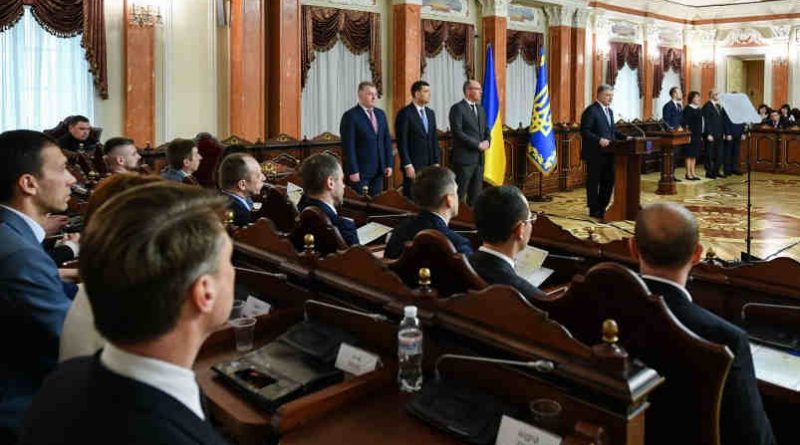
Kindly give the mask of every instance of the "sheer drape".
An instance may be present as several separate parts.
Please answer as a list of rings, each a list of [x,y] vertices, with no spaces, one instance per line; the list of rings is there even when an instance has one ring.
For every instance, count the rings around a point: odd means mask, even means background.
[[[80,114],[94,120],[93,96],[94,92],[93,81],[81,43],[81,36],[60,39],[46,31],[32,16],[27,6],[22,18],[16,25],[0,34],[0,104],[0,131],[24,128],[40,130],[53,127],[66,116]]]
[[[620,119],[628,121],[641,117],[642,107],[642,99],[640,94],[638,78],[638,69],[633,70],[626,64],[619,68],[614,87],[614,98],[611,107],[614,112],[615,121]]]
[[[656,119],[662,119],[662,110],[664,105],[672,99],[669,94],[669,90],[673,87],[680,86],[681,79],[679,74],[673,70],[669,70],[663,75],[663,79],[661,85],[661,89],[658,97],[654,102],[653,117]]]
[[[463,60],[458,60],[451,56],[448,51],[441,51],[434,57],[426,59],[426,68],[421,78],[431,84],[431,102],[429,106],[437,115],[437,128],[441,130],[449,129],[449,110],[452,105],[463,99],[463,83],[467,80]]]
[[[526,126],[530,123],[532,108],[535,94],[536,78],[536,66],[528,64],[523,57],[517,57],[513,62],[507,65],[506,80],[506,106],[505,115],[506,125],[512,128],[517,128],[521,125]]]
[[[344,112],[355,105],[357,101],[357,86],[362,81],[372,79],[369,54],[365,52],[358,55],[353,54],[339,39],[330,50],[323,52],[317,52],[308,72],[308,76],[301,97],[301,124],[303,137],[313,138],[326,131],[339,135],[339,123]]]

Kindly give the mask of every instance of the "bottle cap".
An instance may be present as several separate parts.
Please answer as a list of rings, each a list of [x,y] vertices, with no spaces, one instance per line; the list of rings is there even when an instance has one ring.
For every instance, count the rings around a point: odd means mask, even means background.
[[[404,313],[405,317],[411,317],[416,318],[417,314],[417,307],[412,305],[413,306],[405,306],[404,309]]]

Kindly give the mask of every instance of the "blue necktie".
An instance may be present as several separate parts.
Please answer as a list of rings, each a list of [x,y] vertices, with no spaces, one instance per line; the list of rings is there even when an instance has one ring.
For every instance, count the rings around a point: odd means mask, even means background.
[[[422,109],[419,109],[421,119],[426,133],[429,131],[429,126],[426,113],[424,108],[420,108]]]

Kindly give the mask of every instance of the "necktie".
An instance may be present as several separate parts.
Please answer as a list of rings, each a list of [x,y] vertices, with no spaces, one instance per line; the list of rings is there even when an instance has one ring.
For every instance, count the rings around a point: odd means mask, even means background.
[[[423,108],[419,109],[421,119],[426,133],[429,131],[428,122],[425,110],[426,109]]]
[[[471,106],[476,117],[479,117],[478,113],[477,106],[476,104],[472,104]]]
[[[680,104],[676,103],[677,110],[680,112],[682,108]]]
[[[378,133],[378,125],[374,112],[372,108],[371,108],[367,110],[369,117],[369,119],[376,134]]]
[[[715,103],[714,105],[716,110],[718,114],[721,113],[720,106],[720,105]]]
[[[604,108],[608,124],[609,124],[610,127],[612,125],[612,121],[610,109],[607,107]]]

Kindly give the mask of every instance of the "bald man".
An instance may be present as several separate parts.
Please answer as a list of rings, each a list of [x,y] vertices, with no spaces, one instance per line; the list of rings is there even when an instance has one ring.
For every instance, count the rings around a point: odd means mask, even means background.
[[[721,444],[768,445],[775,443],[770,423],[766,415],[758,389],[747,334],[738,327],[693,303],[691,296],[685,287],[690,270],[700,261],[702,250],[699,240],[698,227],[695,218],[685,207],[672,203],[658,203],[646,207],[639,212],[636,222],[634,238],[630,242],[631,253],[638,260],[642,277],[652,293],[662,295],[669,309],[682,324],[697,335],[709,341],[727,346],[733,354],[734,358],[723,390],[720,417]],[[666,409],[681,410],[680,401],[675,401],[677,405]],[[687,362],[687,366],[695,365]]]
[[[724,173],[720,171],[723,161],[723,153],[725,135],[724,126],[724,111],[719,101],[719,93],[717,89],[711,89],[708,94],[709,101],[703,106],[702,111],[704,126],[703,134],[705,141],[705,163],[706,177],[712,179],[719,177],[727,177]]]

